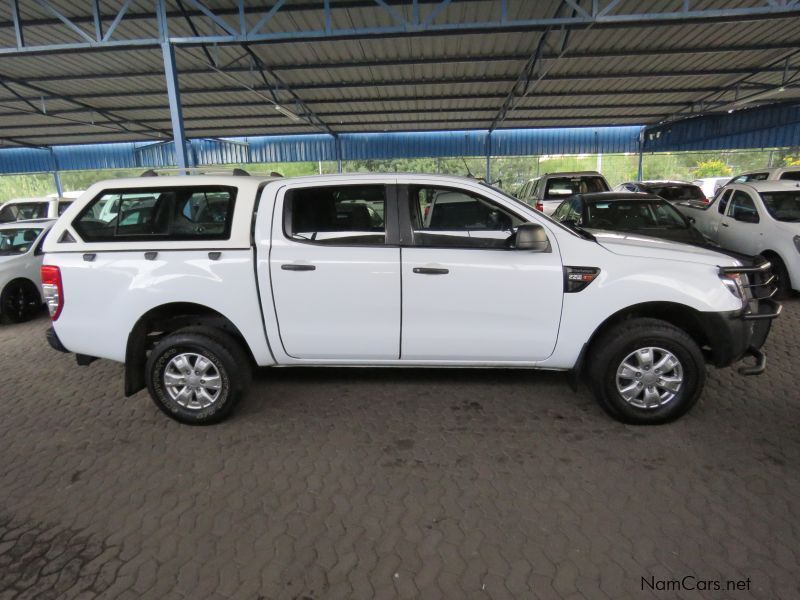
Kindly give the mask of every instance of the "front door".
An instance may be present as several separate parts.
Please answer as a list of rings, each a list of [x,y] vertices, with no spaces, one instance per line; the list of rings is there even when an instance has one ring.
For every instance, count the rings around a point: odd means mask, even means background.
[[[758,225],[760,218],[756,204],[749,192],[738,189],[734,189],[725,214],[720,224],[719,235],[719,242],[721,247],[750,255],[758,254],[761,247],[762,228]]]
[[[508,206],[478,193],[432,185],[401,187],[399,202],[407,239],[402,250],[402,288],[403,308],[401,358],[410,361],[510,362],[543,360],[551,354],[555,346],[560,321],[563,291],[563,273],[559,252],[551,235],[551,251],[537,253],[509,248],[514,228],[526,220]]]
[[[393,186],[378,184],[350,184],[290,188],[278,203],[273,223],[272,245],[270,255],[270,274],[281,342],[287,355],[298,359],[343,360],[390,360],[399,358],[400,328],[400,251],[397,240],[397,210]]]

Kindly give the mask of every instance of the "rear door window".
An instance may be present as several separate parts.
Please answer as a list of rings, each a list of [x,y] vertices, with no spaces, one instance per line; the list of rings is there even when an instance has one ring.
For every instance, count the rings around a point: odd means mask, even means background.
[[[73,223],[74,228],[85,241],[150,240],[216,240],[229,239],[236,193],[236,188],[220,186],[180,187],[106,191],[87,205]]]
[[[800,181],[800,170],[795,171],[789,171],[782,173],[780,179],[783,180],[789,180]]]
[[[352,185],[350,186],[331,186],[307,188],[300,188],[288,191],[284,203],[284,227],[286,236],[295,241],[310,243],[332,245],[382,245],[386,243],[386,187],[382,185]]]

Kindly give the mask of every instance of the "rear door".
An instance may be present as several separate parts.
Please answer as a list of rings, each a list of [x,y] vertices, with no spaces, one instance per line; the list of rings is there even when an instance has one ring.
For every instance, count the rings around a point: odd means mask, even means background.
[[[286,354],[291,358],[326,360],[395,360],[399,358],[400,328],[400,251],[398,242],[396,188],[390,183],[376,183],[349,182],[345,185],[309,185],[285,188],[279,192],[273,217],[272,244],[270,254],[270,277],[281,343]]]
[[[551,235],[551,252],[539,253],[510,249],[514,228],[526,220],[507,206],[472,190],[445,188],[432,181],[430,185],[401,186],[398,194],[404,241],[402,252],[402,291],[403,305],[401,358],[408,361],[501,362],[534,361],[543,360],[551,354],[555,346],[560,320],[563,291],[563,274],[559,252]],[[427,198],[436,196],[448,192],[451,199],[460,194],[459,211],[452,211],[433,228],[423,218]]]

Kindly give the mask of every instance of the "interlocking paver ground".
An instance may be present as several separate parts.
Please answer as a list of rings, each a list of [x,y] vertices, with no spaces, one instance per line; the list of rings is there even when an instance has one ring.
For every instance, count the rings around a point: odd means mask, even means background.
[[[251,391],[230,420],[214,427],[190,428],[166,419],[143,393],[122,399],[122,365],[102,361],[78,369],[72,357],[54,352],[45,343],[46,318],[0,330],[0,598],[235,598],[239,599],[406,598],[674,598],[800,598],[800,359],[800,299],[788,300],[768,342],[769,372],[753,379],[710,369],[707,389],[694,411],[673,425],[643,429],[619,424],[602,414],[585,389],[573,394],[563,374],[502,370],[275,369],[258,372]],[[713,580],[750,579],[750,592],[653,592],[642,589],[642,576],[665,580],[687,576]]]

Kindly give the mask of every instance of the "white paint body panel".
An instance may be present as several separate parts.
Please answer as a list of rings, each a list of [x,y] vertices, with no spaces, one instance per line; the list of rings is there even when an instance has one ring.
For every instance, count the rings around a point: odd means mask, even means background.
[[[728,185],[721,191],[706,210],[686,203],[675,204],[684,215],[695,218],[698,229],[723,248],[749,255],[757,255],[773,252],[780,256],[788,271],[792,289],[800,290],[800,254],[792,239],[800,234],[800,223],[795,223],[775,220],[769,213],[758,192],[781,191],[798,191],[798,183],[785,181],[759,181]],[[753,201],[759,216],[759,223],[753,223],[737,221],[730,216],[731,202],[729,201],[724,214],[720,214],[718,208],[721,196],[728,190],[737,190],[748,194]]]
[[[231,320],[244,337],[259,365],[511,366],[570,369],[585,344],[602,321],[625,307],[644,302],[673,302],[706,312],[737,310],[741,305],[720,282],[716,267],[738,264],[731,257],[648,238],[622,240],[601,239],[599,244],[581,238],[534,210],[474,181],[456,176],[394,175],[341,175],[272,180],[207,176],[125,181],[94,185],[65,214],[46,241],[46,263],[61,267],[66,305],[54,328],[65,346],[73,352],[123,361],[128,335],[139,318],[150,309],[167,303],[192,302],[211,308]],[[553,249],[550,253],[496,250],[377,247],[342,247],[292,242],[282,234],[283,194],[290,187],[361,183],[434,184],[476,193],[545,228]],[[144,186],[190,184],[238,186],[231,240],[210,242],[59,243],[54,240],[65,230],[73,232],[70,222],[90,200],[107,187],[131,187],[137,182]],[[600,267],[600,277],[580,293],[563,294],[562,265]],[[412,274],[414,266],[441,265],[452,272],[445,276]],[[283,271],[280,265],[295,262],[315,265],[315,271]],[[156,260],[144,260],[144,250],[158,250]],[[213,262],[207,255],[210,250],[222,251],[221,259]],[[97,253],[94,261],[83,260],[84,252]]]
[[[54,326],[61,341],[72,352],[124,362],[128,336],[138,320],[149,310],[168,303],[183,302],[201,304],[226,316],[241,332],[259,364],[270,364],[272,360],[265,337],[253,268],[253,251],[249,250],[223,250],[219,260],[208,259],[208,251],[163,251],[153,260],[146,260],[142,251],[97,252],[94,261],[85,261],[81,253],[46,254],[45,264],[54,264],[60,267],[64,291],[64,308]]]

